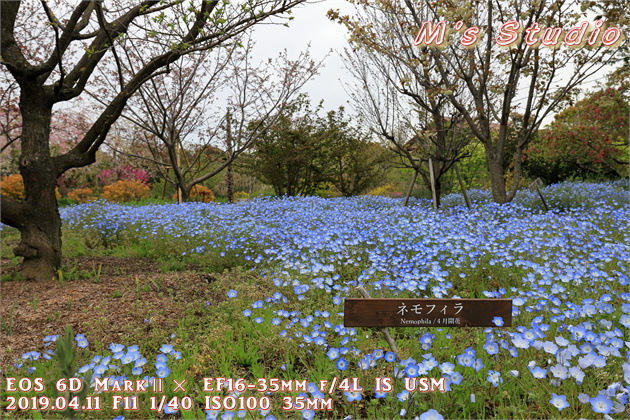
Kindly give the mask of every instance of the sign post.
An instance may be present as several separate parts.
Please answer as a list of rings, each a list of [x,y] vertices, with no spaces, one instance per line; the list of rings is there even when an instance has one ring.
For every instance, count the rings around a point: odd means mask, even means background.
[[[536,191],[540,197],[544,206],[547,212],[548,210],[549,212],[549,208],[539,188],[543,186],[542,180],[538,177],[529,187],[530,192],[532,192]]]
[[[438,206],[437,203],[437,196],[436,191],[435,178],[432,158],[428,158],[428,162],[430,177],[430,181],[432,194],[433,204],[434,209],[437,210]]]
[[[375,298],[367,299],[346,298],[344,306],[344,327],[417,327],[421,326],[432,327],[494,327],[501,326],[510,327],[512,323],[512,299],[405,299],[393,298],[379,299]],[[495,323],[495,318],[501,318],[502,325]]]
[[[414,167],[414,171],[411,182],[408,189],[407,193],[405,197],[403,205],[406,206],[408,205],[408,202],[414,186],[417,178],[418,172],[418,168]],[[413,158],[415,159],[411,159],[415,162],[419,162],[421,160],[417,158]]]

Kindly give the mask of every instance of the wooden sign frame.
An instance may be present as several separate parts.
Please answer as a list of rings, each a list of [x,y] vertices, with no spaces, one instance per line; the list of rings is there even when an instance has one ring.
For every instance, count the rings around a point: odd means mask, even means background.
[[[537,178],[534,182],[530,184],[529,188],[530,192],[532,192],[536,191],[541,199],[542,202],[547,212],[548,210],[549,212],[549,208],[539,188],[543,186],[543,181],[539,178]]]
[[[532,192],[536,191],[541,187],[543,186],[543,182],[542,182],[541,178],[538,178],[530,184],[529,187],[530,192]]]
[[[511,327],[512,323],[512,299],[415,299],[381,298],[366,299],[346,298],[344,305],[344,327],[418,327],[422,326],[431,327],[496,327],[500,326]],[[499,326],[493,321],[496,317],[501,317],[503,324]]]

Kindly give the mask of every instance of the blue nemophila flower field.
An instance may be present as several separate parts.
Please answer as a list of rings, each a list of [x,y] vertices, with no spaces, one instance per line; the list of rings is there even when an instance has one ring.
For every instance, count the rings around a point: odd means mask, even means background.
[[[468,210],[458,195],[446,196],[443,208],[435,212],[427,201],[417,200],[404,208],[399,200],[380,197],[258,199],[227,205],[197,203],[134,207],[97,202],[61,210],[66,228],[87,232],[104,247],[149,243],[154,252],[167,252],[181,259],[216,268],[244,267],[262,275],[272,285],[259,297],[234,310],[233,321],[276,340],[279,349],[292,345],[299,349],[273,367],[281,374],[315,383],[308,398],[332,397],[343,417],[447,418],[452,417],[550,417],[627,418],[630,413],[630,291],[628,275],[630,264],[630,213],[627,185],[618,182],[601,184],[559,184],[542,190],[552,210],[545,213],[536,194],[521,191],[513,204],[492,204],[486,191],[472,191],[474,209]],[[351,328],[343,326],[343,299],[357,296],[356,287],[361,286],[376,297],[461,298],[505,298],[513,300],[513,325],[508,329],[497,316],[493,328],[403,328],[391,329],[400,354],[393,353],[378,330]],[[320,379],[357,378],[363,389],[339,389],[337,393],[318,389]],[[114,346],[112,358],[143,373],[148,361],[138,364],[139,354]],[[445,392],[422,392],[405,386],[424,377],[442,378]],[[173,376],[168,366],[174,348],[164,345],[151,374],[164,378]],[[229,303],[243,299],[247,285],[231,284],[221,293]],[[232,417],[238,410],[208,410],[208,418]],[[331,415],[304,408],[302,418],[319,418]],[[376,378],[390,378],[392,387],[375,388]],[[83,348],[91,337],[78,337],[76,344]],[[108,365],[94,360],[94,373]],[[34,361],[30,354],[21,363]],[[251,413],[260,418],[271,414]]]

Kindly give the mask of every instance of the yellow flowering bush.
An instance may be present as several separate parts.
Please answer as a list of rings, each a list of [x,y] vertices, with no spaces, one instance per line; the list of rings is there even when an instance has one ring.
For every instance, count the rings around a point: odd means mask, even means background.
[[[398,189],[398,187],[393,184],[385,184],[385,185],[375,188],[369,191],[367,195],[378,196],[385,196],[389,197],[398,198],[402,197],[403,193]]]

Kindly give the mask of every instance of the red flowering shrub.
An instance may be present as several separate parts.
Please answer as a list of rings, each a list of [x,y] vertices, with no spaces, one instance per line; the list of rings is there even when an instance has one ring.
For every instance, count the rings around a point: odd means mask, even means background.
[[[103,169],[97,177],[102,185],[109,185],[119,180],[139,180],[147,184],[149,183],[150,178],[150,174],[144,170],[131,168],[128,164],[124,166],[119,166],[114,169]]]
[[[121,180],[104,187],[104,191],[102,197],[109,201],[118,202],[125,202],[139,200],[149,197],[150,191],[150,186],[139,180]]]

